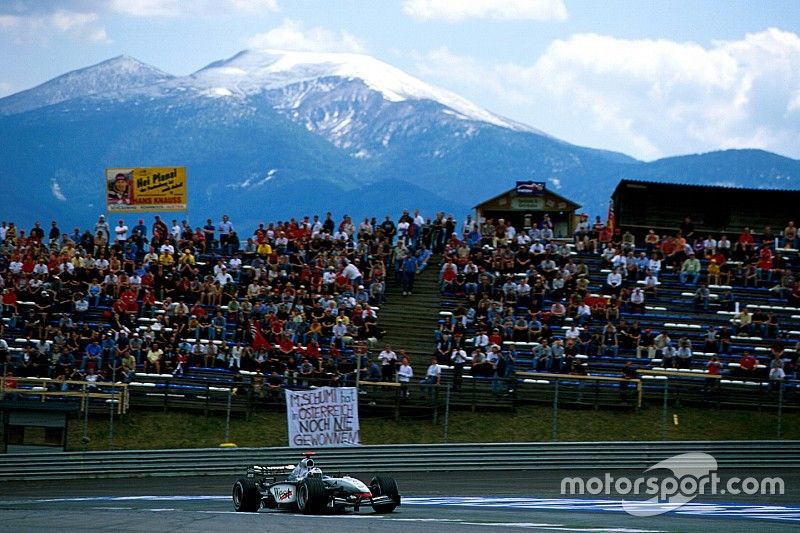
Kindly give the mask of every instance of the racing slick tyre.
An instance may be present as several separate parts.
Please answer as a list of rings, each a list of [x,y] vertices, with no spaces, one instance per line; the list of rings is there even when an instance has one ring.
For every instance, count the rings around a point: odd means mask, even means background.
[[[240,478],[234,483],[232,495],[235,511],[240,512],[258,512],[261,502],[261,494],[253,480],[246,478]]]
[[[371,505],[376,513],[392,513],[400,503],[400,497],[395,479],[387,476],[376,476],[371,481],[369,485],[370,490],[374,496],[388,496],[392,501],[392,503],[376,504]]]
[[[328,504],[324,483],[321,479],[311,478],[307,478],[297,485],[297,494],[296,499],[298,510],[305,514],[313,514],[322,512]]]

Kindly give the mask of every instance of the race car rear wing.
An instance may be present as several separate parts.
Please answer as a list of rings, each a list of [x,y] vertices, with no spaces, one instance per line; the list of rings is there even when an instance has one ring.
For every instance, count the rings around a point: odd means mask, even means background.
[[[256,465],[251,466],[247,470],[248,477],[254,476],[258,476],[276,479],[277,476],[286,476],[292,472],[295,467],[291,464],[289,465],[270,466]]]

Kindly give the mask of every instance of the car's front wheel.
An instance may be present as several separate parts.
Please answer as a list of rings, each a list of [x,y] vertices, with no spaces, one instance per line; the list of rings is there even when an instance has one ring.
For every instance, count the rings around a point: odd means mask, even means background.
[[[314,478],[307,478],[297,485],[297,495],[296,499],[298,510],[305,514],[311,514],[320,513],[327,505],[327,498],[325,490],[325,486],[322,480]]]
[[[234,483],[232,494],[233,502],[235,511],[240,512],[258,512],[261,502],[261,494],[253,480],[248,478],[240,478]]]
[[[396,482],[393,477],[385,476],[376,476],[371,481],[369,486],[370,490],[374,496],[386,496],[393,500],[389,503],[377,504],[372,504],[373,510],[377,513],[392,513],[400,503],[400,497]]]

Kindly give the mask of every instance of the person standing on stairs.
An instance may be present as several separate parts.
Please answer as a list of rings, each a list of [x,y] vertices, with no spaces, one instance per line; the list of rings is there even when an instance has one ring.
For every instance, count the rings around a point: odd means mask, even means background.
[[[453,364],[453,390],[458,392],[461,388],[463,380],[463,371],[467,358],[467,352],[461,347],[454,347],[450,358]]]
[[[398,370],[398,380],[400,384],[401,390],[401,398],[407,399],[409,397],[409,393],[408,389],[410,381],[413,375],[413,369],[411,366],[407,357],[403,357],[401,365]]]
[[[411,295],[418,268],[417,258],[414,255],[410,254],[403,260],[402,267],[402,287],[404,296]]]
[[[381,379],[385,382],[390,382],[394,381],[395,367],[398,359],[396,353],[392,350],[390,345],[387,344],[382,352],[381,351],[378,357],[381,362]]]

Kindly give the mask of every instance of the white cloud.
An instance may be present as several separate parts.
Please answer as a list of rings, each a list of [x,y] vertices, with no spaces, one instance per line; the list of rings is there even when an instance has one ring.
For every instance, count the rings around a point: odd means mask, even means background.
[[[52,179],[51,184],[51,192],[54,197],[58,200],[63,202],[67,200],[66,196],[64,195],[59,183],[54,179]]]
[[[275,12],[279,11],[277,0],[112,0],[107,4],[109,10],[130,16],[150,18],[174,18],[200,14],[215,15],[226,14]]]
[[[50,15],[50,21],[53,27],[62,32],[70,32],[92,41],[103,42],[109,40],[105,28],[97,24],[100,15],[93,13],[82,13],[59,10]]]
[[[178,17],[185,13],[184,9],[189,3],[184,2],[182,7],[180,0],[111,0],[108,5],[109,10],[126,15],[141,17]]]
[[[561,21],[566,20],[568,16],[567,10],[563,0],[404,0],[403,7],[405,13],[417,19],[424,20],[442,20],[453,23],[458,22],[471,18],[501,20],[518,20]]]
[[[348,32],[342,31],[337,33],[321,27],[304,28],[303,22],[287,19],[281,25],[266,32],[254,36],[248,40],[248,47],[253,48],[276,48],[274,49],[324,52],[352,52],[363,53],[366,48],[363,42]]]
[[[8,30],[14,34],[16,38],[24,40],[43,40],[54,34],[68,35],[78,39],[99,42],[108,42],[108,37],[105,29],[99,22],[99,16],[96,12],[74,11],[63,9],[59,9],[51,12],[40,12],[14,11],[0,14],[0,27]]]
[[[0,98],[1,98],[14,93],[14,88],[12,84],[7,82],[0,82]]]
[[[623,151],[645,159],[670,154],[746,147],[763,148],[800,158],[800,123],[796,114],[800,108],[800,35],[772,28],[758,33],[748,34],[739,40],[715,42],[708,46],[664,40],[628,40],[593,34],[580,34],[554,41],[533,64],[499,63],[487,65],[468,57],[455,55],[445,48],[430,51],[416,58],[419,73],[461,92],[479,91],[484,93],[484,102],[492,98],[492,110],[529,123],[574,143]]]
[[[800,111],[800,88],[796,92],[794,96],[787,106],[787,112],[795,112]]]
[[[13,15],[9,15],[0,15],[0,28],[13,28],[19,24],[21,17]]]
[[[68,31],[83,27],[98,20],[98,15],[95,13],[79,13],[62,10],[58,10],[51,15],[51,19],[53,26],[62,31]]]
[[[0,29],[6,30],[19,41],[46,41],[54,35],[65,35],[81,40],[97,42],[111,42],[102,22],[109,17],[174,18],[196,16],[217,17],[279,12],[278,0],[61,0],[57,2],[34,0],[16,0],[4,3],[0,0]]]
[[[245,15],[279,11],[277,0],[61,0],[57,3],[34,0],[17,0],[9,3],[0,3],[0,29],[11,30],[16,38],[27,41],[45,41],[52,33],[69,35],[84,40],[108,43],[109,39],[101,20],[111,16],[125,16],[147,18],[173,18],[195,16],[208,16]]]

